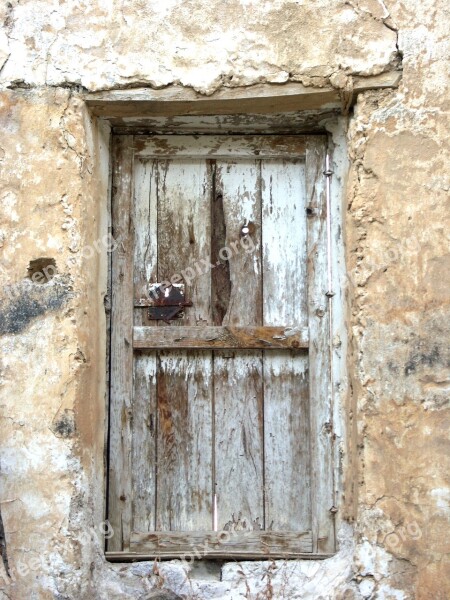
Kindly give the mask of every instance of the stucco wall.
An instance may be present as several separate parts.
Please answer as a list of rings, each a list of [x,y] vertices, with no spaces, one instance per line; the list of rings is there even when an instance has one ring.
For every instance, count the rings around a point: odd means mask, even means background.
[[[136,599],[164,597],[155,588],[168,589],[182,598],[265,598],[445,600],[450,596],[448,402],[449,387],[448,248],[449,137],[448,100],[449,11],[446,0],[330,2],[199,1],[57,2],[15,0],[2,4],[3,31],[0,35],[0,170],[0,231],[2,291],[1,316],[1,512],[5,534],[3,549],[11,577],[4,573],[1,597],[19,599]],[[104,328],[103,296],[106,291],[106,204],[108,184],[108,130],[88,112],[84,102],[86,92],[131,87],[187,86],[207,95],[226,86],[247,86],[256,83],[298,81],[306,85],[351,88],[351,75],[368,76],[403,67],[403,79],[398,89],[360,93],[346,133],[350,167],[345,199],[345,234],[348,267],[349,396],[341,406],[349,438],[343,442],[343,497],[340,509],[340,552],[327,561],[232,564],[223,567],[221,582],[215,572],[187,571],[180,563],[111,565],[102,556],[104,408],[104,343],[97,332]],[[59,273],[45,286],[27,279],[29,261],[41,257],[54,258]]]

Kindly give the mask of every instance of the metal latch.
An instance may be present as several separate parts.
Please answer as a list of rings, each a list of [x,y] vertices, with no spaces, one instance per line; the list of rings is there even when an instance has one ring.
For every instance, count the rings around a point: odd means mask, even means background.
[[[174,284],[166,287],[166,284],[156,283],[150,286],[148,299],[140,300],[137,306],[142,307],[148,307],[148,318],[151,320],[162,320],[169,324],[169,320],[179,319],[184,317],[184,308],[192,306],[192,302],[185,300],[185,288],[184,284]]]

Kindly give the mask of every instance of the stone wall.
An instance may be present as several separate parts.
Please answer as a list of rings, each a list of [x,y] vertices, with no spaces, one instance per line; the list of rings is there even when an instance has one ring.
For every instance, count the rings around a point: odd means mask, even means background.
[[[386,0],[335,1],[245,0],[84,1],[10,0],[0,8],[0,123],[0,230],[2,295],[0,323],[2,350],[1,380],[1,501],[3,566],[0,576],[0,599],[40,599],[249,598],[444,600],[450,597],[448,443],[450,374],[448,294],[448,194],[449,190],[448,35],[449,9],[445,0],[400,1]],[[340,550],[331,560],[225,564],[220,573],[208,564],[190,569],[179,563],[107,564],[102,551],[104,477],[105,387],[104,298],[106,287],[109,126],[91,115],[84,101],[88,93],[136,87],[161,88],[178,85],[208,96],[229,87],[291,82],[321,88],[328,85],[350,94],[353,80],[399,69],[404,70],[399,89],[362,92],[348,118],[347,142],[350,170],[344,199],[347,266],[349,396],[340,407],[348,436],[343,442],[343,492],[339,521]],[[30,279],[38,258],[53,276],[47,284]]]

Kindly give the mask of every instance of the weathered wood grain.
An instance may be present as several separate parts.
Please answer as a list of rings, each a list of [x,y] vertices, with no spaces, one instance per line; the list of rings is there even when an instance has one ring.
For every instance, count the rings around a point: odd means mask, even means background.
[[[131,470],[131,431],[130,422],[133,387],[133,351],[132,342],[133,312],[131,308],[133,301],[133,237],[134,227],[131,208],[133,181],[133,145],[131,136],[124,136],[114,139],[113,155],[112,212],[113,234],[118,246],[112,257],[111,357],[110,422],[109,491],[108,517],[115,534],[108,542],[108,550],[125,550],[128,546],[131,523]]]
[[[155,509],[156,487],[156,448],[157,402],[156,377],[157,357],[156,352],[147,351],[134,353],[134,388],[131,417],[132,505],[132,528],[144,531],[153,531],[155,527],[156,513]],[[143,163],[135,159],[134,166],[133,220],[135,224],[133,278],[134,290],[134,305],[142,298],[147,298],[149,281],[156,281],[157,269],[157,199],[158,167],[157,160]],[[154,322],[147,319],[147,310],[134,309],[134,324],[154,327]]]
[[[308,355],[277,351],[265,352],[264,365],[265,501],[266,527],[273,530],[286,529],[294,530],[311,527],[309,428]],[[263,297],[264,325],[279,325],[284,322],[295,323],[298,328],[306,327],[308,322],[306,266],[306,217],[304,171],[304,163],[299,160],[262,161],[263,282]]]
[[[301,329],[294,327],[269,327],[207,326],[203,327],[191,326],[166,326],[157,328],[151,327],[134,327],[133,338],[133,348],[181,348],[202,349],[211,348],[234,349],[306,349],[309,345],[307,329]]]
[[[263,412],[262,389],[262,361],[260,352],[242,351],[232,354],[216,351],[214,361],[215,435],[215,491],[217,498],[217,512],[216,521],[219,528],[231,531],[264,529],[263,482]]]
[[[262,355],[261,351],[230,352],[216,351],[214,356],[215,442],[215,490],[217,498],[216,526],[232,531],[264,529],[263,485],[263,434]],[[229,301],[222,323],[226,325],[260,325],[262,310],[260,240],[261,236],[261,223],[260,165],[258,161],[246,159],[229,161],[218,161],[216,165],[215,192],[222,196],[224,229],[225,233],[222,252],[226,252],[231,287]]]
[[[301,136],[189,136],[181,135],[175,136],[162,135],[158,136],[135,136],[135,142],[136,156],[142,159],[157,157],[198,158],[212,158],[230,160],[241,158],[265,158],[301,156],[305,156],[306,138]]]
[[[262,290],[261,267],[261,186],[259,161],[249,160],[227,161],[218,161],[216,167],[216,194],[222,195],[225,229],[224,252],[228,257],[231,286],[229,305],[223,320],[222,325],[262,325]],[[243,236],[243,230],[249,232]],[[217,260],[221,256],[212,258]]]
[[[212,367],[209,351],[169,351],[160,353],[160,361],[157,380],[158,392],[158,442],[157,449],[158,465],[156,503],[156,530],[161,531],[202,531],[211,529],[212,525]]]
[[[156,501],[156,530],[200,531],[211,529],[213,517],[212,510],[212,362],[211,351],[195,351],[175,350],[160,352],[157,378],[158,398],[158,416],[157,447],[158,467]],[[188,325],[208,324],[211,320],[209,275],[199,276],[195,266],[202,258],[210,256],[210,193],[207,164],[200,160],[176,160],[162,163],[162,171],[158,185],[158,281],[170,280],[176,274],[184,275],[186,299],[192,300],[193,308],[187,308],[182,322]],[[177,323],[171,326],[177,330]]]
[[[307,295],[306,248],[307,233],[306,226],[305,167],[303,161],[291,160],[271,160],[262,162],[262,227],[264,296],[263,301],[263,325],[279,325],[291,323],[299,327],[308,327]]]
[[[277,116],[271,119],[272,113],[283,113],[289,111],[304,111],[313,110],[323,117],[323,111],[328,111],[331,107],[341,109],[341,91],[326,85],[322,88],[308,87],[296,82],[277,84],[259,84],[246,87],[223,87],[211,96],[206,97],[192,89],[181,86],[168,86],[162,89],[143,88],[139,89],[110,90],[85,94],[86,102],[94,115],[112,120],[113,124],[122,123],[122,119],[133,118],[140,126],[148,129],[148,117],[162,116],[199,115],[199,120],[205,115],[218,115],[227,114],[232,115],[234,127],[240,130],[239,119],[242,115],[267,115],[268,125],[266,131],[271,127],[276,128],[278,121]],[[371,76],[353,77],[353,103],[359,93],[372,89],[386,89],[398,87],[402,74],[395,70]],[[173,131],[172,121],[168,122],[166,130]]]
[[[135,228],[134,253],[134,298],[136,303],[141,299],[147,298],[149,282],[155,282],[157,277],[157,198],[158,176],[158,164],[156,160],[144,163],[135,159],[134,170],[134,200],[133,205]],[[146,311],[135,311],[142,315]]]
[[[149,130],[155,135],[164,135],[169,129],[171,133],[178,135],[222,135],[234,132],[240,135],[271,135],[296,135],[302,130],[312,133],[323,133],[323,124],[326,119],[336,119],[342,112],[342,108],[331,107],[321,112],[309,111],[281,111],[268,115],[260,114],[216,115],[179,115],[174,117],[156,116],[143,119],[130,117],[122,119],[112,119],[113,134],[123,134],[145,135]]]
[[[311,448],[312,480],[311,493],[313,508],[313,552],[331,552],[335,551],[334,528],[334,516],[330,511],[334,504],[332,454],[332,442],[333,430],[331,405],[329,317],[327,290],[327,248],[326,225],[326,199],[324,171],[326,151],[326,138],[317,137],[308,140],[306,160],[306,186],[308,202],[308,295],[310,342],[310,364]]]
[[[209,171],[204,160],[198,159],[160,161],[160,169],[158,187],[158,282],[170,281],[178,275],[178,282],[185,281],[185,299],[193,302],[193,307],[186,309],[183,325],[209,324],[211,320],[210,299],[210,278],[208,270],[203,274],[204,264],[201,260],[210,258],[211,237],[210,218],[210,183]]]
[[[294,354],[283,351],[275,351],[271,353],[265,352],[264,369],[264,440],[265,462],[265,507],[266,529],[275,531],[282,530],[298,531],[311,526],[310,473],[309,424],[308,358],[306,354]]]
[[[90,93],[86,96],[88,104],[95,115],[110,118],[136,117],[145,127],[146,117],[160,115],[170,116],[185,115],[214,115],[229,114],[236,118],[243,114],[270,114],[276,112],[323,109],[329,105],[341,107],[338,90],[330,87],[320,88],[307,87],[298,82],[278,84],[261,84],[247,87],[222,88],[209,97],[200,94],[189,88],[178,86],[168,86],[163,89],[138,89],[116,90]],[[363,77],[366,86],[374,82],[378,84],[380,76],[369,78]]]
[[[150,560],[161,559],[161,557],[156,557],[148,551],[143,553],[125,551],[123,552],[110,552],[106,551],[105,556],[108,562],[140,562]],[[322,553],[300,552],[292,553],[272,552],[269,559],[274,560],[278,559],[283,560],[322,560],[333,557],[333,553]],[[223,552],[217,551],[214,554],[213,559],[218,560],[259,560],[264,559],[264,555],[259,552],[247,552],[243,551],[235,552],[225,550]],[[180,558],[180,553],[174,553],[164,557],[166,559],[173,559]],[[185,557],[189,560],[191,559],[187,556]]]
[[[156,352],[152,351],[147,352],[143,351],[135,353],[134,362],[134,389],[132,409],[131,436],[132,498],[132,529],[142,531],[155,531],[156,472],[156,434],[157,408],[156,367],[157,363]]]
[[[254,531],[240,532],[217,531],[219,532],[189,533],[161,533],[149,534],[133,533],[131,541],[130,550],[137,553],[147,552],[153,557],[167,558],[181,555],[213,558],[230,554],[245,557],[277,556],[284,557],[312,551],[311,531],[297,532],[288,531],[270,532],[258,532]]]

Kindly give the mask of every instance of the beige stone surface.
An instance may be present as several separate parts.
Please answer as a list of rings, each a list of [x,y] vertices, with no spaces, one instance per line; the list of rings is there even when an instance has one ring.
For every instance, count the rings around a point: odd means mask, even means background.
[[[0,315],[2,359],[0,375],[1,461],[0,503],[10,575],[0,573],[0,599],[43,599],[244,598],[446,600],[450,597],[450,501],[449,394],[450,390],[449,247],[449,9],[446,0],[330,2],[232,0],[223,2],[165,0],[157,2],[11,0],[1,6],[0,64],[0,237],[2,296]],[[84,91],[179,84],[209,94],[223,87],[298,80],[308,86],[347,86],[351,75],[372,75],[397,67],[396,42],[402,57],[403,78],[399,89],[362,93],[348,120],[349,179],[345,193],[350,397],[340,409],[348,423],[347,440],[342,440],[343,463],[339,553],[328,561],[227,564],[221,576],[190,571],[178,563],[109,565],[102,554],[104,418],[104,310],[106,252],[101,242],[107,230],[106,216],[108,136],[84,106]],[[26,277],[29,262],[40,257],[54,258],[58,272],[48,284],[34,284]]]
[[[106,185],[104,175],[95,171],[85,131],[87,116],[81,101],[71,97],[71,92],[63,89],[50,89],[42,92],[7,92],[2,94],[0,108],[2,135],[1,187],[2,297],[0,325],[2,334],[1,427],[2,515],[6,534],[8,558],[13,581],[5,589],[16,598],[29,598],[34,585],[42,598],[54,598],[55,586],[45,572],[50,563],[62,569],[65,560],[72,570],[81,562],[76,542],[66,536],[71,514],[86,494],[82,466],[96,466],[96,451],[101,453],[103,416],[95,411],[102,405],[98,401],[102,373],[91,360],[102,353],[100,340],[88,331],[104,318],[99,310],[105,290],[98,282],[99,254],[82,251],[99,236],[101,221],[98,192]],[[27,277],[28,263],[39,257],[54,257],[58,273],[46,284],[33,283]],[[98,431],[93,430],[93,419],[98,419]]]
[[[228,0],[224,2],[187,2],[183,0],[136,0],[129,2],[117,0],[90,2],[29,1],[7,3],[4,10],[10,57],[2,72],[2,80],[20,82],[33,86],[78,84],[91,91],[120,87],[148,85],[156,88],[178,83],[209,94],[223,85],[241,86],[261,82],[284,82],[290,79],[319,85],[337,71],[367,75],[384,72],[396,55],[396,34],[384,24],[388,14],[381,1],[354,3],[340,1],[332,3],[322,0],[311,3],[288,0]]]

